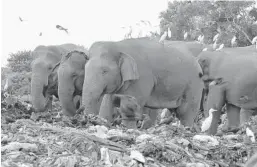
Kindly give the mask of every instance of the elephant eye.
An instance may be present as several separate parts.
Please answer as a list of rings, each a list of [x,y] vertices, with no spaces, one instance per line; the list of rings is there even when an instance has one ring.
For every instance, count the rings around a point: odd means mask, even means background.
[[[107,69],[103,69],[102,72],[103,76],[104,75],[109,71]]]

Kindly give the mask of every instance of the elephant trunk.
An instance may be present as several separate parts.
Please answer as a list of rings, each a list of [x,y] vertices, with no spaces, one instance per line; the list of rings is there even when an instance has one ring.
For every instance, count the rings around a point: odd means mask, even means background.
[[[99,112],[100,105],[99,107],[99,105],[103,94],[104,86],[102,86],[103,82],[100,81],[96,82],[96,78],[98,77],[92,78],[94,77],[90,78],[85,74],[85,78],[83,87],[82,100],[82,106],[85,108],[84,111],[85,114],[92,114],[97,115]]]
[[[43,112],[45,109],[45,98],[43,94],[43,90],[46,85],[47,87],[48,79],[48,78],[46,74],[32,74],[31,87],[31,92],[32,104],[33,106],[37,112]]]
[[[60,82],[59,83],[59,90],[58,88],[59,99],[62,107],[62,111],[65,115],[70,116],[74,116],[76,113],[76,109],[75,105],[73,101],[74,101],[73,93],[74,91],[74,87],[72,84],[71,86],[67,88],[66,85],[64,88],[63,84],[67,84],[68,83]]]
[[[70,116],[74,116],[76,113],[76,108],[74,102],[75,95],[74,94],[75,90],[75,86],[74,85],[73,80],[68,72],[70,67],[63,65],[59,67],[58,74],[58,93],[60,102],[62,107],[62,111],[65,115]]]

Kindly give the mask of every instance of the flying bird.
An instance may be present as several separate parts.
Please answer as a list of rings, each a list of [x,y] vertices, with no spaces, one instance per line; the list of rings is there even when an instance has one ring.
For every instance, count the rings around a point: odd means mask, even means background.
[[[212,122],[213,114],[213,112],[218,111],[212,108],[209,110],[209,115],[203,122],[201,128],[202,132],[203,132],[207,131],[210,127]]]
[[[164,40],[165,40],[168,34],[166,30],[163,35],[161,37],[159,41],[159,42],[164,44]]]
[[[233,47],[236,43],[236,39],[237,39],[235,35],[231,40],[231,46]]]
[[[217,41],[218,37],[219,37],[219,33],[217,34],[213,37],[213,41]]]
[[[224,46],[224,44],[221,44],[217,50],[216,48],[216,51],[220,51]]]
[[[59,25],[56,25],[56,27],[57,29],[62,30],[66,32],[68,35],[68,29],[63,27]]]
[[[169,27],[168,30],[168,37],[171,38],[171,32]]]
[[[184,34],[184,40],[186,40],[188,35],[188,33],[186,31]]]
[[[21,22],[26,21],[24,20],[23,20],[20,16],[19,19]]]

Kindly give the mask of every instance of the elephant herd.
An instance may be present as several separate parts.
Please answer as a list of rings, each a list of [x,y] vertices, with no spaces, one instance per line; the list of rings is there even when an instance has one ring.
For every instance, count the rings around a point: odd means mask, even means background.
[[[200,110],[204,108],[206,118],[210,109],[215,109],[212,124],[207,134],[216,134],[222,108],[226,105],[228,121],[228,129],[232,129],[237,127],[242,123],[249,119],[251,115],[257,111],[257,50],[252,46],[240,48],[225,48],[220,51],[204,50],[204,48],[213,48],[198,42],[167,41],[163,44],[149,38],[138,38],[136,39],[128,39],[116,42],[105,41],[95,42],[88,51],[82,49],[78,46],[73,44],[67,44],[51,46],[39,46],[32,52],[34,59],[32,66],[31,95],[33,107],[40,113],[51,106],[52,96],[59,98],[63,113],[68,116],[74,116],[78,110],[83,110],[85,114],[91,114],[98,115],[112,122],[114,110],[118,107],[122,118],[122,123],[129,128],[136,128],[136,121],[142,119],[143,113],[147,113],[150,117],[150,124],[145,122],[141,128],[147,128],[153,124],[157,117],[157,110],[166,108],[174,112],[184,126],[192,127],[195,119]]]

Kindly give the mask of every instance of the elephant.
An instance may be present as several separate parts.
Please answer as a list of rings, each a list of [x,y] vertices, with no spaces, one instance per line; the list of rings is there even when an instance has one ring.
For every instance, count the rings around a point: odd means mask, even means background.
[[[228,130],[233,129],[238,127],[240,123],[240,109],[249,110],[256,110],[257,106],[257,57],[252,56],[251,52],[238,52],[237,55],[235,50],[233,54],[228,54],[228,52],[219,51],[211,52],[207,51],[201,53],[198,58],[199,63],[203,70],[203,76],[206,80],[204,81],[211,81],[208,87],[209,91],[206,104],[205,116],[208,116],[208,111],[212,108],[216,110],[213,114],[213,119],[210,128],[207,133],[210,134],[216,134],[217,131],[218,121],[220,117],[222,107],[226,104],[228,121]],[[247,112],[243,111],[246,115],[246,119],[244,118],[242,119],[247,120]]]
[[[97,114],[98,112],[96,108],[98,100],[105,94],[120,94],[132,96],[136,98],[141,108],[145,107],[154,109],[165,108],[176,108],[176,112],[183,125],[188,126],[193,126],[194,120],[199,110],[203,86],[203,82],[201,78],[202,74],[202,69],[196,60],[191,54],[187,54],[172,46],[167,47],[153,40],[140,38],[138,39],[128,39],[116,42],[96,42],[90,47],[89,51],[90,59],[85,65],[85,75],[83,87],[82,105],[84,108],[84,114]],[[126,121],[126,126],[134,127]],[[142,115],[142,109],[138,115]],[[111,102],[109,105],[113,105]]]
[[[68,44],[43,46],[44,45],[37,46],[31,54],[32,54],[34,60],[31,64],[32,68],[31,85],[31,90],[32,104],[35,109],[36,112],[42,112],[50,105],[51,107],[52,99],[52,95],[53,95],[58,98],[58,94],[57,89],[58,86],[57,81],[58,80],[57,73],[59,62],[64,54],[77,48],[78,48],[78,46],[73,44],[67,43]]]
[[[88,55],[84,52],[74,50],[70,52],[66,55],[62,57],[58,71],[58,92],[59,98],[62,108],[63,113],[66,115],[70,116],[74,116],[79,106],[75,106],[74,102],[74,98],[77,96],[82,96],[82,91],[84,79],[84,68],[86,63],[89,59]]]

